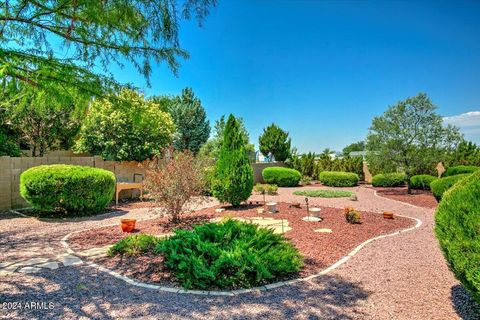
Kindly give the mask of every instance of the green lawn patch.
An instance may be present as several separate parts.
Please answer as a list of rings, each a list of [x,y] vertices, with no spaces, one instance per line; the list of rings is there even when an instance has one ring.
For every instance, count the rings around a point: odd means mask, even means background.
[[[322,189],[318,190],[304,190],[296,191],[292,194],[297,195],[311,197],[334,198],[341,197],[349,197],[353,195],[353,192],[342,190],[327,190]]]

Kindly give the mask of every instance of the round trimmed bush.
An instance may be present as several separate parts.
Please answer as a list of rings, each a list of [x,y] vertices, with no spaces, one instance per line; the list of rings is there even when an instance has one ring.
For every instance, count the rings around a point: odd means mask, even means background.
[[[302,177],[300,172],[294,169],[287,168],[283,167],[271,167],[265,168],[262,172],[262,176],[265,182],[269,184],[275,184],[280,187],[294,187],[298,185]]]
[[[44,213],[61,213],[71,215],[89,215],[101,212],[112,199],[115,188],[115,177],[113,173],[109,171],[97,168],[69,165],[41,165],[43,166],[32,167],[21,174],[20,179],[20,195],[36,209]]]
[[[338,187],[347,187],[356,186],[359,180],[359,176],[355,173],[350,172],[332,171],[324,171],[319,174],[319,179],[321,183],[327,186]]]
[[[411,177],[410,180],[410,184],[412,189],[429,190],[430,190],[430,183],[438,179],[437,177],[430,175],[424,174],[422,175],[416,175]]]
[[[480,172],[476,172],[463,179],[446,192],[436,211],[435,220],[436,224],[435,228],[435,232],[441,248],[450,268],[463,285],[468,289],[474,299],[480,303],[480,239],[479,235],[480,225]]]
[[[212,289],[216,288],[227,289],[245,288],[265,284],[299,271],[303,264],[303,259],[296,247],[282,235],[274,233],[272,229],[262,228],[257,225],[230,219],[217,223],[209,223],[195,226],[193,230],[177,229],[173,236],[160,242],[155,251],[164,255],[165,264],[174,274],[176,278],[184,288]]]
[[[375,187],[397,187],[404,186],[407,179],[405,174],[401,173],[385,173],[383,174],[379,174],[375,175],[372,179],[372,185]]]
[[[438,201],[441,199],[444,193],[459,181],[466,177],[470,175],[471,174],[461,174],[457,175],[441,178],[433,181],[430,185],[431,190],[433,194]]]
[[[456,166],[448,168],[443,175],[445,177],[452,176],[460,174],[473,173],[480,169],[480,167],[474,166],[469,166],[459,165],[461,166]]]

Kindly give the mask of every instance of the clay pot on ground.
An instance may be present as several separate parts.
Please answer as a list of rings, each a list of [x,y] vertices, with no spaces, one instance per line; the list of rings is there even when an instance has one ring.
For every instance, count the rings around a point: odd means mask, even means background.
[[[394,214],[391,212],[383,212],[383,218],[386,219],[394,219]]]
[[[123,232],[126,232],[131,233],[135,229],[136,219],[121,219],[121,227]]]

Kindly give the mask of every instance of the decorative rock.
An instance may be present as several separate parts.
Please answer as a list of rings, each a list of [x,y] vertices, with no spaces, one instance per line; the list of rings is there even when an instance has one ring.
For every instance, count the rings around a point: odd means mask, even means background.
[[[217,213],[221,213],[225,211],[225,209],[223,208],[219,208],[215,209],[216,214]]]
[[[352,194],[350,197],[350,200],[353,201],[357,201],[358,199],[356,194]]]
[[[65,266],[71,266],[78,265],[83,263],[83,261],[77,257],[73,255],[70,255],[66,254],[68,255],[63,255],[57,256],[57,257],[61,263]]]
[[[383,218],[386,219],[394,219],[394,214],[391,212],[383,212]]]
[[[296,202],[291,204],[290,203],[289,208],[301,208],[301,204],[298,202]]]
[[[311,222],[321,222],[322,220],[322,219],[318,217],[308,216],[301,219],[304,221]]]
[[[325,233],[332,233],[332,230],[328,228],[322,228],[320,229],[315,229],[314,232]]]
[[[51,270],[53,270],[58,269],[59,265],[57,262],[46,262],[48,263],[44,263],[42,264],[36,265],[36,267],[47,268]]]
[[[28,267],[23,267],[23,268],[19,270],[19,272],[24,273],[35,273],[41,271],[41,268],[39,268],[32,266],[26,266]]]
[[[263,214],[265,210],[263,208],[259,208],[258,210],[257,208],[257,213],[262,214]]]

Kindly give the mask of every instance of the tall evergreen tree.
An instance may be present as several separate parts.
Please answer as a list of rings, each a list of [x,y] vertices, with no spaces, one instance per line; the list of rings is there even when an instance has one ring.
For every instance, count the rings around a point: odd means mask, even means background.
[[[206,117],[206,113],[200,101],[194,94],[192,88],[186,88],[182,90],[182,95],[174,99],[168,110],[172,117],[176,126],[176,132],[174,140],[174,148],[181,151],[188,150],[195,154],[199,151],[201,146],[208,140],[210,133],[210,124]]]
[[[232,115],[230,115],[226,124],[224,131],[224,136],[219,158],[216,165],[215,174],[212,188],[213,194],[220,202],[228,202],[235,206],[239,205],[243,201],[247,200],[251,194],[253,187],[253,170],[249,161],[245,146],[244,140],[241,133],[241,127],[239,121]]]
[[[288,158],[290,154],[291,142],[288,132],[283,130],[275,124],[271,124],[271,125],[264,129],[263,134],[259,138],[259,148],[262,153],[266,156],[270,155],[270,154],[274,156],[276,161],[284,161]]]

